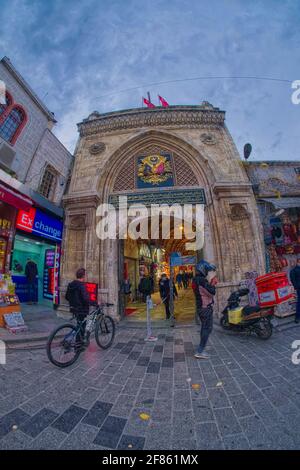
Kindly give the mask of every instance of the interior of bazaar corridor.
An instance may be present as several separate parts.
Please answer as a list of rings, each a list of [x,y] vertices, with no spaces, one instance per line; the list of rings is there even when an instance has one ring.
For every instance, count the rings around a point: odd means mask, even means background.
[[[145,298],[139,291],[139,281],[144,274],[149,277],[153,283],[153,292],[152,296],[153,308],[150,312],[152,321],[166,320],[166,310],[160,294],[159,283],[162,274],[166,274],[170,280],[174,280],[174,292],[178,295],[174,295],[174,316],[177,323],[191,323],[195,317],[195,299],[192,287],[192,279],[195,274],[195,264],[197,259],[203,258],[203,249],[196,252],[189,247],[185,232],[186,224],[182,225],[181,221],[177,222],[172,219],[171,224],[170,239],[161,239],[161,222],[159,226],[160,238],[153,240],[149,239],[145,240],[141,239],[135,240],[128,238],[124,240],[123,251],[120,256],[122,283],[122,296],[121,303],[124,316],[128,322],[136,321],[141,322],[146,321],[147,313]],[[171,253],[179,253],[186,264],[170,267],[170,257]],[[182,234],[180,239],[174,239],[174,233],[175,225]]]

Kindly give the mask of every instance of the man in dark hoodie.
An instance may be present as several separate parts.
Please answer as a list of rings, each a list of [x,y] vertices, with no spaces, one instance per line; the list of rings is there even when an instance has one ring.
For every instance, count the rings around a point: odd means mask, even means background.
[[[170,280],[165,273],[162,273],[161,279],[160,279],[159,283],[159,287],[160,295],[161,299],[164,304],[165,308],[166,318],[167,320],[170,319],[171,314],[170,311]],[[173,281],[173,298],[177,297],[178,299],[178,293],[175,285]]]
[[[25,275],[27,280],[28,292],[28,304],[37,303],[38,298],[37,289],[36,279],[38,274],[37,266],[35,262],[29,258],[28,257],[27,262],[25,268]]]
[[[295,322],[298,323],[300,322],[300,259],[298,256],[296,265],[290,272],[290,278],[291,282],[297,293],[297,300],[296,309]]]
[[[201,323],[200,343],[195,357],[198,359],[208,359],[209,355],[204,351],[210,334],[211,334],[213,326],[213,305],[214,301],[213,298],[216,292],[215,282],[208,282],[207,276],[210,271],[215,271],[216,267],[203,260],[196,265],[196,274],[193,280],[192,285],[196,301],[196,311]]]
[[[67,291],[65,296],[70,305],[70,310],[75,316],[78,322],[83,321],[89,312],[90,299],[84,283],[85,281],[86,272],[84,268],[79,268],[76,273],[76,280],[75,280],[68,284]],[[76,338],[77,341],[84,344],[83,342],[85,333],[85,322],[81,329],[81,337]]]

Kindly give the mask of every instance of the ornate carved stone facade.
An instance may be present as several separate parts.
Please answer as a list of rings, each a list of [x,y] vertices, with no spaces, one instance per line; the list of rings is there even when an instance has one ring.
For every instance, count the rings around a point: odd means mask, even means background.
[[[107,202],[112,194],[122,193],[137,194],[141,191],[136,184],[136,157],[151,152],[171,155],[174,177],[174,186],[160,189],[173,191],[203,187],[206,199],[204,256],[217,265],[219,279],[217,305],[221,305],[230,290],[239,283],[244,273],[251,270],[264,271],[261,225],[251,184],[239,157],[236,147],[224,123],[225,113],[205,102],[199,106],[172,106],[168,108],[136,109],[104,114],[94,113],[79,125],[80,136],[71,183],[64,201],[66,213],[66,222],[61,279],[62,291],[73,276],[76,268],[83,265],[88,271],[90,280],[99,283],[99,296],[116,304],[115,315],[120,313],[118,306],[121,267],[119,262],[122,243],[117,240],[99,241],[96,235],[96,208],[98,203]],[[100,152],[90,152],[99,142],[103,145]],[[153,190],[143,188],[143,192]]]

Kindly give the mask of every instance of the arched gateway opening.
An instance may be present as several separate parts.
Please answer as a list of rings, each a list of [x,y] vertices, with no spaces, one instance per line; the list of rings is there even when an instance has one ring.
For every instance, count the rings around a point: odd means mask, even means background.
[[[82,265],[87,269],[89,280],[98,284],[99,298],[115,303],[114,315],[123,318],[128,313],[143,318],[140,307],[142,301],[138,292],[138,282],[143,270],[153,274],[157,290],[157,280],[162,271],[170,273],[170,253],[179,252],[185,256],[203,257],[217,265],[219,282],[217,290],[216,314],[220,310],[228,294],[241,280],[245,272],[253,270],[263,273],[264,263],[259,217],[252,188],[230,135],[224,124],[224,112],[204,102],[201,106],[176,106],[163,109],[138,109],[105,114],[94,113],[79,125],[80,137],[76,152],[75,165],[68,194],[64,198],[66,215],[61,278],[61,290],[63,295],[66,284],[73,278],[75,269]],[[143,204],[147,209],[153,204],[177,205],[182,208],[186,204],[201,205],[204,209],[202,232],[204,243],[200,249],[186,248],[187,239],[174,237],[174,229],[182,224],[176,215],[171,215],[171,230],[169,238],[151,235],[137,240],[113,238],[100,240],[95,231],[100,220],[96,214],[99,204],[110,204],[118,214],[119,197],[127,197],[128,205]],[[193,271],[193,264],[174,268],[174,276],[181,270]],[[187,320],[192,320],[194,309],[192,298],[189,315],[182,315]],[[131,294],[126,293],[126,281],[131,283]],[[149,223],[149,214],[143,217]],[[157,310],[163,318],[163,309]],[[161,231],[162,220],[157,225]]]
[[[178,295],[175,305],[175,320],[189,322],[194,319],[194,297],[191,286],[191,281],[195,271],[195,263],[204,256],[213,261],[215,257],[209,222],[209,214],[205,188],[209,187],[209,166],[204,173],[203,164],[205,160],[198,154],[196,159],[195,150],[174,136],[159,131],[151,131],[140,135],[129,142],[112,157],[110,170],[103,181],[99,181],[99,189],[103,187],[103,200],[115,206],[118,219],[120,197],[126,197],[129,211],[133,211],[138,220],[133,224],[139,233],[143,225],[144,233],[134,240],[127,231],[126,238],[116,241],[117,251],[118,304],[120,316],[132,320],[144,321],[146,317],[145,297],[139,290],[139,283],[143,276],[150,277],[153,284],[153,303],[160,303],[159,280],[163,273],[174,280]],[[151,313],[155,319],[162,320],[166,318],[164,306],[162,303]],[[176,253],[181,255],[182,263],[171,268],[171,256]],[[136,220],[129,217],[127,228]],[[196,210],[198,206],[198,224],[196,228]],[[195,238],[201,241],[197,249]],[[139,205],[143,205],[143,211],[139,212]]]

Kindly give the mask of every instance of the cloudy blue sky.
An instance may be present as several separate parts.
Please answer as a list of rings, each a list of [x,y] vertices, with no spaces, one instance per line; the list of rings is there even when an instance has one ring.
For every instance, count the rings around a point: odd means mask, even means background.
[[[55,114],[58,121],[55,133],[72,152],[77,138],[76,124],[93,111],[105,112],[141,106],[141,96],[149,90],[154,100],[159,92],[172,104],[196,104],[206,100],[226,111],[227,124],[241,153],[245,142],[252,142],[253,148],[252,159],[300,160],[299,141],[300,107],[291,103],[291,85],[285,82],[229,79],[186,81],[147,87],[149,83],[203,76],[253,76],[278,78],[288,80],[300,79],[300,0],[155,0],[0,0],[0,56],[6,55]],[[137,86],[141,88],[121,93],[118,91]]]

